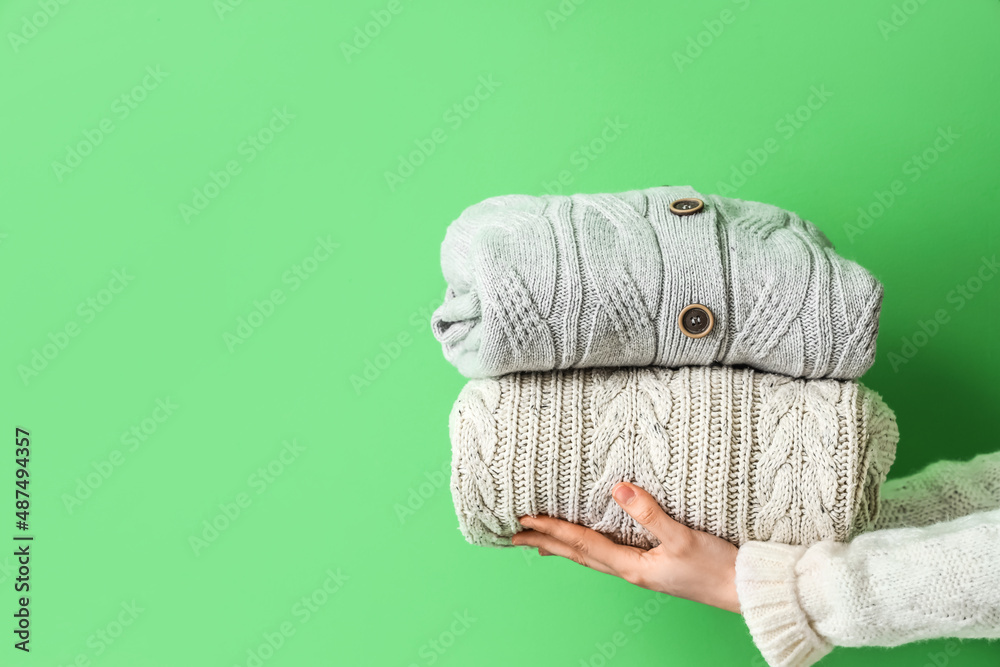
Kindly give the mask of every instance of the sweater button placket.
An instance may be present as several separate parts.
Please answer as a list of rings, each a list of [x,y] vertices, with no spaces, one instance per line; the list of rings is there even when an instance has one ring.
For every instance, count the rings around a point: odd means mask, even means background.
[[[695,303],[687,306],[681,311],[678,317],[678,325],[684,335],[695,339],[707,336],[712,330],[714,326],[714,317],[711,310],[706,306]],[[679,199],[670,203],[669,207],[670,211],[679,216],[685,216],[695,214],[706,210],[703,200],[691,197]]]

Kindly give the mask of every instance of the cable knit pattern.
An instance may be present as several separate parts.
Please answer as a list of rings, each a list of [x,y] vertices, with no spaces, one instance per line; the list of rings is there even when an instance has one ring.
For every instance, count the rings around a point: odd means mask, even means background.
[[[758,648],[771,667],[808,667],[837,646],[892,646],[933,638],[1000,638],[1000,452],[979,455],[969,461],[939,461],[910,476],[885,482],[882,487],[879,512],[874,529],[846,543],[823,541],[807,546],[754,541],[743,544],[737,554],[736,583],[743,616]]]
[[[741,365],[794,377],[855,379],[873,364],[883,286],[866,269],[840,256],[816,225],[774,205],[701,193],[688,186],[650,188],[612,194],[508,195],[489,198],[464,210],[448,227],[441,248],[441,265],[448,287],[443,304],[432,315],[432,329],[448,360],[469,378],[495,377],[511,372],[595,367]],[[684,335],[676,321],[681,310],[694,302],[710,308],[716,321],[710,334],[696,339]],[[704,210],[680,217],[668,209],[674,200],[693,197],[704,201]]]
[[[654,537],[624,512],[611,498],[611,489],[618,481],[629,480],[650,492],[671,516],[690,527],[718,535],[738,545],[754,539],[807,545],[823,539],[846,540],[869,528],[878,515],[879,489],[894,458],[898,433],[893,413],[874,392],[853,381],[796,379],[743,367],[711,366],[670,369],[655,367],[606,368],[508,374],[496,379],[470,380],[462,390],[449,416],[453,453],[451,488],[462,534],[473,544],[505,546],[521,527],[516,519],[527,514],[546,514],[589,526],[622,543],[647,548],[657,545]]]

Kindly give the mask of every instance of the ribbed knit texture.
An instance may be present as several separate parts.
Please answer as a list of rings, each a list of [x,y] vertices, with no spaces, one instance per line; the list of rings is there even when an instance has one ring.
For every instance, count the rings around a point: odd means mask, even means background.
[[[909,477],[887,481],[882,488],[882,512],[876,520],[877,530],[856,537],[851,543],[821,542],[808,547],[749,541],[738,550],[736,569],[736,582],[742,613],[756,645],[771,667],[808,667],[836,646],[892,646],[933,638],[1000,638],[1000,452],[980,455],[969,461],[940,461]]]
[[[648,548],[656,545],[655,538],[623,511],[611,498],[611,489],[618,481],[631,481],[650,492],[673,518],[695,529],[707,531],[739,545],[750,540],[771,540],[793,544],[809,544],[821,539],[845,540],[870,527],[878,516],[879,489],[894,458],[898,432],[893,413],[876,393],[853,381],[795,379],[746,368],[712,366],[675,369],[630,367],[518,373],[466,383],[450,413],[450,427],[453,451],[451,488],[462,534],[473,544],[504,546],[522,528],[516,519],[527,514],[546,514],[591,527],[622,543]]]
[[[432,315],[432,329],[446,356],[468,378],[495,377],[509,372],[595,367],[709,365],[715,361],[798,377],[859,378],[873,363],[883,287],[866,269],[840,256],[815,224],[770,204],[703,194],[688,186],[650,188],[611,194],[508,195],[489,198],[464,210],[450,225],[441,248],[441,265],[448,287],[444,302]],[[697,340],[683,334],[676,320],[684,307],[696,303],[710,308],[716,320],[712,332]],[[669,210],[670,202],[691,196],[705,201],[704,210],[680,217]]]

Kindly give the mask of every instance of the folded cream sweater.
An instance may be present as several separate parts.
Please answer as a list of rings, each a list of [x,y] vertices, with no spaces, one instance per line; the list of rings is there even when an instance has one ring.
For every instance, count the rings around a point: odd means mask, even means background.
[[[818,227],[793,212],[769,204],[702,193],[686,185],[612,193],[492,197],[467,208],[448,226],[441,248],[441,265],[448,287],[444,301],[432,316],[432,329],[447,359],[469,378],[494,377],[510,372],[595,367],[739,364],[796,377],[853,379],[861,376],[873,363],[883,286],[869,271],[839,255]]]
[[[673,518],[692,527],[713,533],[738,545],[751,540],[771,540],[792,544],[809,544],[822,539],[844,540],[871,528],[879,513],[879,489],[894,458],[898,433],[893,413],[874,392],[854,381],[796,379],[743,367],[711,366],[670,369],[654,367],[607,368],[508,374],[497,379],[470,380],[462,390],[449,416],[453,451],[451,488],[461,531],[470,543],[504,547],[521,527],[517,519],[524,514],[545,514],[592,527],[620,542],[646,548],[656,545],[655,538],[611,500],[611,489],[618,481],[629,480],[650,492]]]
[[[892,646],[933,638],[1000,638],[1000,452],[980,455],[968,461],[940,461],[911,476],[887,481],[883,486],[880,513],[873,530],[846,543],[823,541],[808,547],[755,541],[743,544],[737,554],[736,581],[743,616],[758,648],[771,667],[807,667],[826,655],[835,646]]]

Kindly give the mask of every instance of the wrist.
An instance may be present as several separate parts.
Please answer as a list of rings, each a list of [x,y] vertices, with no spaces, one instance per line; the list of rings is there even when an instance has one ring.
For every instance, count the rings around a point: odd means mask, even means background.
[[[714,606],[739,614],[741,613],[738,591],[736,585],[736,579],[735,558],[732,565],[725,570],[720,582],[716,586],[716,602]]]

